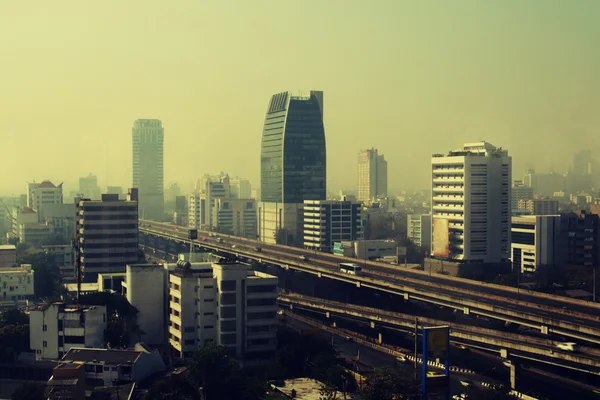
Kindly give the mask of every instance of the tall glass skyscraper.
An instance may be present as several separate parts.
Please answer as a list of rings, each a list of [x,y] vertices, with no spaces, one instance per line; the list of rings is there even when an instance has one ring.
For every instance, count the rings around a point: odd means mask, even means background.
[[[133,187],[138,189],[139,203],[139,217],[144,219],[163,220],[164,214],[163,146],[164,132],[161,121],[154,119],[139,119],[134,122],[132,131],[133,165]]]
[[[302,226],[302,209],[304,200],[326,200],[326,145],[323,118],[323,91],[311,91],[309,96],[292,96],[288,91],[273,95],[269,103],[263,130],[261,152],[261,202],[258,207],[259,221],[259,235],[262,241],[291,244],[291,240],[301,244]],[[286,231],[285,239],[280,238],[282,229]]]
[[[301,203],[305,200],[326,200],[326,149],[325,134],[323,122],[323,93],[312,91],[309,97],[291,96],[289,92],[280,93],[273,95],[269,104],[263,130],[261,153],[261,200],[265,202],[288,203]]]

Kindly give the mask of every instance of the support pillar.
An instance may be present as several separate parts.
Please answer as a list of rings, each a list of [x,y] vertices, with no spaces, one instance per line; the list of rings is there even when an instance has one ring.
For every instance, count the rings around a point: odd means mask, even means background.
[[[378,339],[377,341],[379,344],[383,344],[383,337],[381,332],[379,332],[378,335]]]
[[[513,363],[511,363],[510,368],[510,381],[511,389],[513,390],[517,390],[517,365]]]

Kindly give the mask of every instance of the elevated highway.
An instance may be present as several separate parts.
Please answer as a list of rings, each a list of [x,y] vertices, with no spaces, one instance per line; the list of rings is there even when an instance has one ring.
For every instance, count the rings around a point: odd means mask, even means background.
[[[575,353],[559,350],[556,346],[557,342],[545,339],[512,333],[500,332],[496,330],[461,324],[454,323],[428,318],[419,317],[419,325],[430,326],[449,325],[451,329],[451,342],[465,345],[498,353],[505,358],[521,358],[558,366],[593,374],[600,375],[600,350],[587,347],[580,347],[579,352]],[[409,332],[414,331],[414,316],[322,299],[291,293],[280,293],[278,300],[279,304],[294,309],[305,309],[324,314],[330,318],[340,317],[370,323],[373,328],[384,328]],[[382,338],[385,342],[385,333]]]
[[[199,239],[193,243],[198,248],[233,255],[242,259],[275,265],[288,269],[300,271],[322,277],[347,282],[360,287],[365,287],[402,296],[406,299],[421,301],[451,308],[467,314],[474,314],[536,329],[545,334],[553,333],[565,337],[600,344],[600,304],[525,290],[425,272],[405,267],[354,259],[287,246],[266,244],[255,240],[220,234],[218,240],[205,231],[199,231]],[[189,245],[186,228],[150,221],[140,220],[141,241],[147,245],[149,241],[158,239],[163,241]],[[339,271],[339,262],[358,263],[363,266],[364,275],[358,276],[345,274]]]

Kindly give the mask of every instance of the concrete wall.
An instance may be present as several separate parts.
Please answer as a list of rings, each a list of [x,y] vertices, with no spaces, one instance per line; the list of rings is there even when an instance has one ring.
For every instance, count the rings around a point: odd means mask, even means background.
[[[165,317],[162,311],[165,300],[164,295],[164,267],[153,264],[136,264],[134,265],[127,265],[126,270],[127,294],[127,299],[131,305],[138,309],[137,322],[143,332],[140,339],[145,343],[152,345],[159,345],[165,343],[164,331]]]

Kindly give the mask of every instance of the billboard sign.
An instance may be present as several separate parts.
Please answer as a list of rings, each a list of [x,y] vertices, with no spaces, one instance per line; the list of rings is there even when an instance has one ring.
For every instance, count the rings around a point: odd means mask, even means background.
[[[433,235],[432,256],[437,257],[445,258],[449,258],[450,254],[449,247],[449,220],[442,218],[433,218]]]
[[[435,327],[423,327],[422,370],[422,393],[425,400],[429,395],[435,395],[444,394],[447,399],[449,398],[449,336],[450,330],[448,326],[439,326]],[[428,376],[428,361],[438,360],[444,364],[444,373]]]

